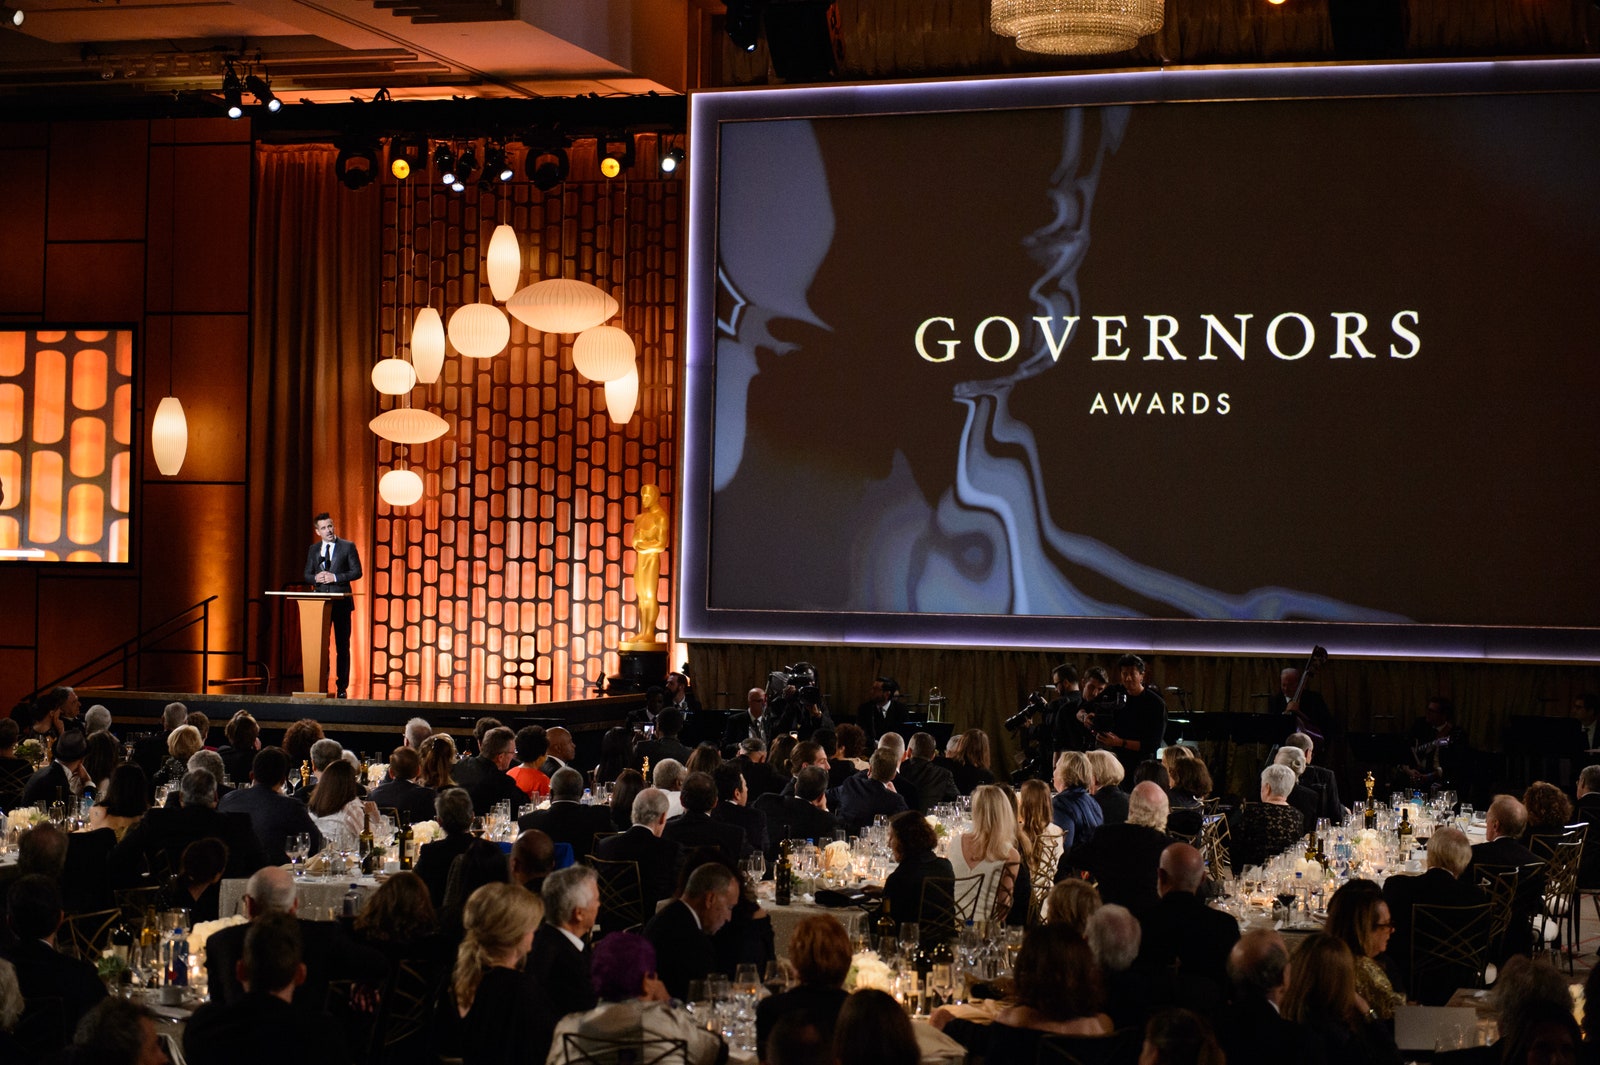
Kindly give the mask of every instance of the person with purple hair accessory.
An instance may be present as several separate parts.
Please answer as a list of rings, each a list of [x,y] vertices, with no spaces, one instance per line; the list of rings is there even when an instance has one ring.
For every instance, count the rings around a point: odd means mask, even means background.
[[[600,1004],[593,1010],[566,1015],[557,1025],[548,1060],[549,1065],[559,1065],[601,1057],[619,1044],[661,1052],[665,1040],[683,1040],[690,1065],[715,1065],[726,1060],[726,1050],[720,1037],[707,1031],[673,1001],[656,974],[656,950],[650,941],[637,933],[618,932],[606,936],[592,947],[591,980]]]

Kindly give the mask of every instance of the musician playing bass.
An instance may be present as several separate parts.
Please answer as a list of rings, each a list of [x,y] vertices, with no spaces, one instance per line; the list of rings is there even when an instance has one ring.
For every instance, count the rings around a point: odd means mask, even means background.
[[[1269,697],[1268,707],[1269,713],[1296,713],[1302,724],[1321,737],[1326,738],[1333,734],[1335,727],[1331,711],[1320,693],[1302,686],[1302,669],[1295,667],[1289,667],[1282,670],[1280,676],[1280,692]]]

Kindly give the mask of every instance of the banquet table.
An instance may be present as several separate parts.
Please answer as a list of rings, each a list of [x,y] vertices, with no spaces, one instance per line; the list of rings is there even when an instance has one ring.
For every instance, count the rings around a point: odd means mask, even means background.
[[[808,917],[820,914],[828,914],[839,920],[852,938],[869,930],[868,915],[861,909],[853,907],[831,908],[796,900],[787,906],[778,906],[769,898],[763,898],[762,908],[770,915],[776,952],[779,957],[787,957],[789,943],[798,925]]]
[[[967,1053],[963,1046],[930,1025],[925,1017],[914,1017],[912,1027],[916,1036],[922,1065],[961,1065],[966,1059]],[[754,1065],[758,1060],[757,1053],[730,1047],[728,1059],[731,1065]]]
[[[313,920],[334,918],[342,914],[343,900],[351,884],[355,884],[361,896],[361,906],[379,886],[379,880],[369,876],[314,877],[308,876],[296,879],[296,890],[299,903],[298,914],[303,918]],[[248,880],[243,878],[221,880],[218,915],[225,917],[243,913],[242,902]]]

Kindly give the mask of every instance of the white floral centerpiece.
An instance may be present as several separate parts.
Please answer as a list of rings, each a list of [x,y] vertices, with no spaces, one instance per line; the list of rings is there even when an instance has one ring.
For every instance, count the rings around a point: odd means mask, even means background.
[[[385,781],[389,768],[387,763],[369,764],[367,775],[367,785],[369,789],[378,787]]]
[[[46,750],[44,744],[35,738],[29,738],[23,740],[15,746],[15,756],[27,762],[36,769],[45,761]]]
[[[442,838],[444,834],[437,822],[432,820],[414,822],[411,826],[414,843],[419,846]]]
[[[852,992],[864,989],[874,989],[893,994],[895,981],[893,972],[874,950],[855,953],[852,959],[851,966],[845,978],[844,987],[846,991]]]
[[[247,918],[241,914],[224,918],[196,923],[188,935],[188,944],[191,955],[203,953],[207,941],[212,935],[226,927],[245,923]]]
[[[11,810],[6,815],[6,829],[11,830],[21,830],[30,828],[46,819],[46,812],[39,808],[30,806]]]
[[[1359,862],[1368,863],[1380,860],[1386,855],[1384,841],[1376,830],[1363,828],[1354,833],[1351,840],[1352,854]]]

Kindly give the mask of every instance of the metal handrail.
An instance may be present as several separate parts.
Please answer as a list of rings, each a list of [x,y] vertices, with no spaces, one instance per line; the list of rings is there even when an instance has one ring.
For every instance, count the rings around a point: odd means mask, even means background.
[[[145,649],[145,641],[169,626],[177,625],[157,638],[165,640],[198,624],[201,629],[202,647],[198,650],[171,650],[165,653],[185,655],[197,655],[201,657],[202,682],[200,690],[205,692],[209,677],[209,604],[219,599],[219,595],[212,595],[145,629],[97,656],[38,687],[28,698],[33,699],[62,685],[74,678],[93,676],[120,665],[123,678],[122,688],[129,688],[129,662],[134,666],[134,680],[138,679],[139,656]],[[175,624],[198,610],[200,615],[179,625]]]

